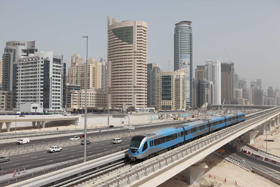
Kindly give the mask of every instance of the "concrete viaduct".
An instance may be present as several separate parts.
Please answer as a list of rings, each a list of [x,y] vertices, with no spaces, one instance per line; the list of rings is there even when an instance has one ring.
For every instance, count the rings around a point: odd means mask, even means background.
[[[79,117],[77,116],[70,116],[52,115],[30,115],[21,117],[17,115],[7,115],[3,116],[0,116],[0,132],[1,132],[4,125],[6,125],[7,132],[9,132],[11,128],[11,123],[14,122],[32,122],[32,127],[35,128],[45,128],[47,122],[52,122],[71,121],[73,125],[74,124],[78,124]]]

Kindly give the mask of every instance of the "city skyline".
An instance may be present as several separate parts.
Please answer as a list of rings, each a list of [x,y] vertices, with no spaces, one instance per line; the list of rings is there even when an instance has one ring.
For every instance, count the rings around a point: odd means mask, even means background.
[[[85,34],[89,34],[89,56],[93,57],[97,60],[107,57],[107,45],[106,18],[108,15],[114,17],[118,20],[141,20],[146,21],[149,25],[148,36],[147,63],[157,63],[165,70],[169,71],[173,69],[173,40],[174,24],[183,20],[188,20],[192,21],[193,33],[193,69],[198,65],[204,64],[206,60],[233,61],[236,65],[236,71],[241,77],[250,81],[258,78],[262,79],[265,87],[271,86],[279,88],[277,81],[277,60],[279,60],[280,38],[277,37],[280,30],[280,26],[276,24],[279,16],[279,8],[276,6],[279,2],[271,0],[272,3],[257,1],[236,1],[233,3],[226,3],[222,1],[202,2],[178,2],[178,4],[163,2],[150,2],[147,6],[147,1],[139,2],[130,2],[119,4],[116,2],[108,1],[96,3],[86,1],[83,5],[70,1],[64,1],[56,2],[55,6],[50,2],[39,3],[35,1],[13,3],[13,1],[2,1],[0,11],[0,20],[8,29],[1,30],[0,51],[3,51],[6,42],[15,40],[24,41],[36,40],[39,48],[45,51],[53,50],[57,54],[63,54],[68,66],[72,54],[78,53],[85,57],[83,42],[80,37]],[[23,12],[28,17],[28,21],[18,27],[16,23]],[[253,6],[256,11],[248,11]],[[9,15],[9,19],[4,19],[5,15]],[[145,14],[140,10],[146,8]],[[84,10],[78,12],[77,7]],[[184,11],[187,7],[191,7],[188,11]],[[165,11],[168,6],[170,11]],[[249,71],[253,67],[254,71]]]

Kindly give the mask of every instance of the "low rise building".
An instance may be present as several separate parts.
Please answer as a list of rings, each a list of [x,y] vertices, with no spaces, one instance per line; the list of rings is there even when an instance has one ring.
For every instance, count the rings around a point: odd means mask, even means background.
[[[160,109],[163,110],[184,110],[186,109],[185,84],[185,72],[184,68],[179,70],[174,71],[176,72],[161,72],[160,85]]]
[[[107,106],[106,91],[102,89],[88,89],[87,92],[87,98],[86,100],[85,94],[85,89],[81,89],[83,90],[73,90],[71,93],[71,110],[74,111],[83,111],[85,106],[85,100],[87,103],[87,105],[88,111],[101,110],[105,110]]]
[[[65,105],[66,110],[71,109],[71,92],[76,90],[80,90],[80,86],[79,85],[75,85],[67,83],[66,86],[66,107]]]
[[[11,92],[7,91],[4,91],[0,90],[0,111],[2,112],[7,111],[11,111],[13,110],[12,103],[12,96]]]

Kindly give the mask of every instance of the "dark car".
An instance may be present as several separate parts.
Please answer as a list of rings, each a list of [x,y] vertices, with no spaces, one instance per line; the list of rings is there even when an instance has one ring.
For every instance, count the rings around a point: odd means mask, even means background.
[[[8,157],[4,157],[0,156],[0,163],[7,162],[10,160]]]
[[[83,140],[85,139],[81,140],[81,145],[84,145],[85,141]],[[87,145],[91,143],[89,140],[86,140],[86,143]]]

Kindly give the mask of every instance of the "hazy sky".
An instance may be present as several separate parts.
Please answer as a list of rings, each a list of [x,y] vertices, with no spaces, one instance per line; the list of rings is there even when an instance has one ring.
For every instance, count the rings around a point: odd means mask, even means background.
[[[2,56],[6,40],[36,40],[36,44],[40,51],[53,51],[57,54],[63,54],[69,65],[71,54],[78,53],[85,57],[85,42],[81,39],[81,35],[89,35],[89,56],[99,59],[100,57],[107,58],[107,16],[115,17],[117,21],[128,20],[145,20],[148,24],[148,56],[147,63],[158,63],[163,70],[173,70],[173,42],[174,24],[183,20],[192,20],[193,34],[193,53],[194,71],[196,65],[205,63],[205,59],[217,59],[235,62],[235,70],[241,78],[249,80],[261,78],[265,86],[280,87],[279,75],[280,65],[280,0],[274,0],[193,0],[115,0],[103,0],[99,1],[87,0],[76,1],[64,0],[0,0],[0,55]]]

